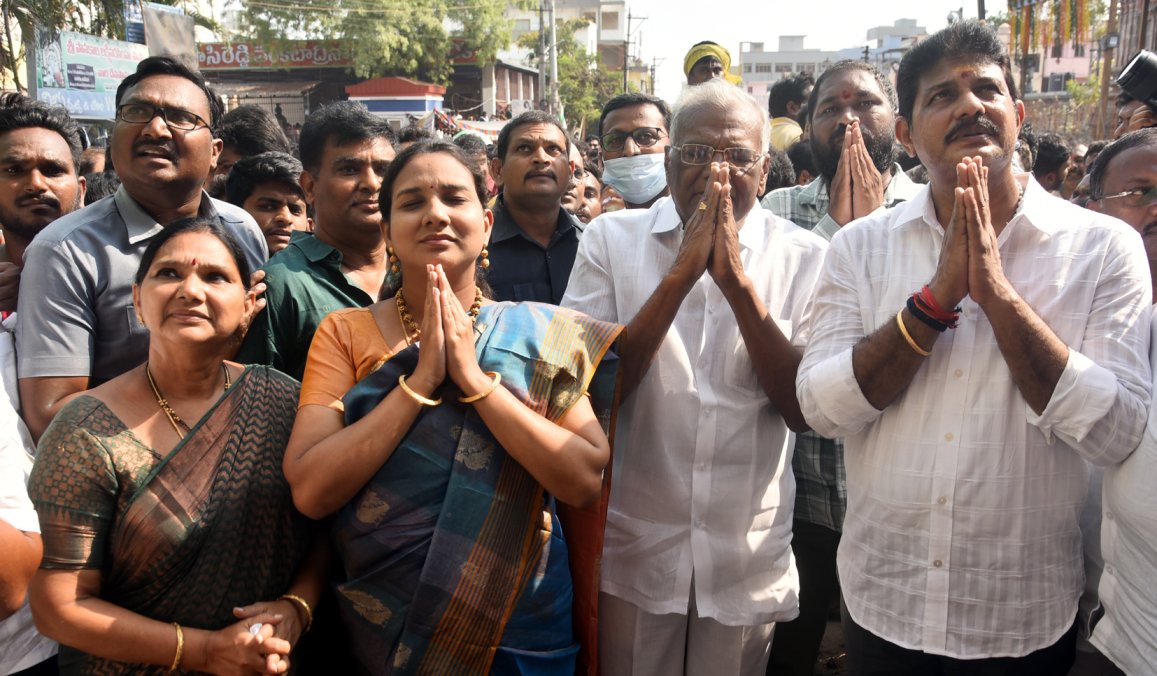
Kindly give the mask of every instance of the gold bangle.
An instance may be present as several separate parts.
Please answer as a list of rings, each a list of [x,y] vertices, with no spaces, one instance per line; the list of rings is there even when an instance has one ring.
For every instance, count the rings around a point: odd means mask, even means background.
[[[173,621],[172,626],[175,627],[177,639],[177,646],[173,662],[168,671],[170,672],[174,672],[178,671],[183,655],[184,644],[183,631],[179,623]]]
[[[411,389],[406,383],[404,373],[398,377],[398,384],[404,392],[421,406],[433,407],[442,404],[441,398],[437,399],[431,399],[420,394]]]
[[[465,404],[472,404],[485,398],[495,391],[499,386],[501,382],[501,375],[497,372],[486,372],[484,373],[492,378],[492,384],[486,389],[478,393],[467,397],[465,396],[459,398],[458,401]]]
[[[902,318],[903,309],[902,309],[896,313],[896,322],[900,331],[912,350],[921,356],[926,357],[930,356],[931,352],[923,349],[919,346],[910,334],[905,325]]]
[[[313,614],[309,604],[305,599],[297,595],[287,593],[279,597],[279,600],[285,600],[296,606],[301,608],[305,612],[306,618],[305,626],[301,633],[308,631],[312,624]]]

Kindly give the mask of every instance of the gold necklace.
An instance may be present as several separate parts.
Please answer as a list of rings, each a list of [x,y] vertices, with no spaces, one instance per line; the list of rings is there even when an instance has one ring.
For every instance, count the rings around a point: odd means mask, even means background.
[[[420,328],[415,321],[409,311],[401,289],[399,289],[395,296],[397,310],[407,345],[411,345],[413,341],[420,340]],[[472,323],[476,321],[484,298],[481,289],[475,286],[475,300],[467,312]]]
[[[152,375],[148,362],[145,363],[146,378],[157,401],[158,405],[165,414],[179,438],[183,439],[186,434],[191,431],[190,427],[175,411],[169,404],[160,391]],[[231,386],[231,377],[228,369],[223,362],[222,367],[225,380],[223,392],[227,392]]]

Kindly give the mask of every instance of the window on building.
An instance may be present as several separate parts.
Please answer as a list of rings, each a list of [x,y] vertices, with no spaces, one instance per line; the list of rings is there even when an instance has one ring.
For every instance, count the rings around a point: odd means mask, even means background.
[[[1086,55],[1085,44],[1075,44],[1074,47],[1074,57],[1083,57]]]
[[[607,31],[617,31],[620,29],[619,24],[619,12],[602,12],[602,30]]]
[[[788,63],[778,63],[774,65],[774,72],[782,74],[791,74],[793,71],[792,64]]]
[[[770,63],[758,63],[755,67],[755,72],[760,73],[770,73],[772,69]]]
[[[751,73],[752,71],[752,64],[748,63],[743,65],[743,72],[746,73]]]
[[[1051,54],[1052,58],[1062,58],[1064,49],[1063,44],[1054,44],[1051,48]]]
[[[805,64],[798,64],[798,69],[800,73],[807,73],[814,74],[816,70],[816,64],[812,63],[807,63]]]

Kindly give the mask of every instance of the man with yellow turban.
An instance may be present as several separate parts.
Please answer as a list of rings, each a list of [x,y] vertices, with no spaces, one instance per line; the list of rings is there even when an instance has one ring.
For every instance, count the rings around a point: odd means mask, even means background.
[[[689,85],[697,85],[712,79],[723,79],[734,84],[739,84],[740,78],[730,73],[731,59],[728,50],[715,42],[705,41],[696,44],[691,48],[685,57],[684,64],[684,71]]]

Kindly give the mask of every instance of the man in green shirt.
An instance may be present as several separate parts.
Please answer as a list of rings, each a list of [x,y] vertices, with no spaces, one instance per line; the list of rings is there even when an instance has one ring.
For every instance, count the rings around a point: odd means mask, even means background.
[[[312,112],[301,130],[300,151],[303,168],[301,186],[314,210],[314,234],[297,237],[265,265],[267,307],[253,322],[236,359],[242,362],[268,364],[300,380],[303,375],[310,342],[324,316],[337,309],[368,306],[377,299],[387,271],[386,247],[382,234],[378,195],[386,168],[395,155],[395,136],[386,122],[370,114],[363,105],[353,102],[338,102]]]

